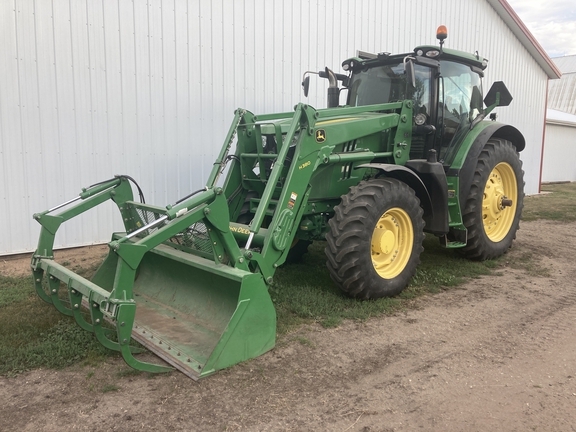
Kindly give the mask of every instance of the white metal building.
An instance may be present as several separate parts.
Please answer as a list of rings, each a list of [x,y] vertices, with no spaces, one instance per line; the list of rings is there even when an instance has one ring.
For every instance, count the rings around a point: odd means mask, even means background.
[[[546,122],[546,133],[543,160],[542,182],[553,182],[576,181],[576,115],[571,114],[548,108]]]
[[[548,97],[548,107],[546,121],[545,142],[542,166],[542,182],[576,181],[576,55],[554,58],[553,60],[562,73],[561,79],[550,82]]]
[[[562,74],[561,80],[550,81],[548,100],[548,107],[556,110],[574,115],[576,115],[576,55],[571,55],[552,59]]]
[[[449,31],[446,47],[482,54],[491,60],[484,83],[486,89],[497,79],[505,82],[514,97],[511,107],[498,109],[499,120],[517,126],[528,140],[522,157],[526,174],[526,193],[538,193],[539,187],[547,82],[560,74],[505,0],[104,0],[58,0],[46,1],[18,0],[0,2],[0,224],[0,255],[34,250],[39,230],[31,215],[77,196],[81,188],[122,173],[138,179],[149,203],[167,204],[202,186],[237,106],[258,113],[291,110],[295,103],[303,100],[300,84],[303,71],[323,69],[327,65],[341,73],[340,63],[360,50],[371,52],[409,52],[418,44],[436,44],[435,29],[445,23]],[[122,227],[110,205],[64,225],[55,241],[61,247],[107,242],[112,231]],[[325,83],[313,80],[310,105],[325,107]]]

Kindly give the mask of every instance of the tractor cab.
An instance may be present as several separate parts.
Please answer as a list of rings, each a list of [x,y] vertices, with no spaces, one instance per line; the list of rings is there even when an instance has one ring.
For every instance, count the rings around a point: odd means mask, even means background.
[[[346,60],[342,65],[344,69],[350,71],[347,105],[357,106],[387,103],[405,100],[413,100],[413,128],[412,145],[410,155],[411,159],[425,158],[429,150],[435,149],[439,159],[446,167],[451,164],[461,142],[475,120],[483,116],[482,83],[483,71],[487,65],[486,59],[455,50],[441,49],[435,46],[419,46],[410,54],[390,55],[385,53],[369,58],[356,57]]]
[[[328,69],[318,75],[328,78],[332,77],[328,99],[329,107],[334,105],[335,84],[339,79],[348,92],[346,106],[364,106],[413,100],[413,129],[410,152],[410,159],[420,159],[427,158],[430,150],[435,150],[437,158],[447,169],[452,163],[466,134],[496,106],[503,106],[506,98],[508,104],[511,98],[503,83],[498,83],[498,90],[501,94],[498,103],[488,109],[484,108],[482,84],[483,72],[489,61],[479,55],[443,48],[443,43],[447,33],[445,26],[440,26],[437,33],[441,46],[424,45],[416,47],[412,53],[392,55],[385,53],[376,54],[362,53],[343,62],[342,67],[349,75],[334,74]]]

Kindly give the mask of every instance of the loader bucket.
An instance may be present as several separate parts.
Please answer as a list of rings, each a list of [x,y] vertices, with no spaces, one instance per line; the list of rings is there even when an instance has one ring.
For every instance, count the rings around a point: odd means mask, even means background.
[[[195,380],[218,370],[259,355],[274,347],[277,317],[261,275],[214,263],[164,245],[159,245],[144,256],[138,268],[133,290],[136,308],[132,337],[163,359]],[[91,281],[107,290],[111,290],[118,262],[117,256],[112,250]]]

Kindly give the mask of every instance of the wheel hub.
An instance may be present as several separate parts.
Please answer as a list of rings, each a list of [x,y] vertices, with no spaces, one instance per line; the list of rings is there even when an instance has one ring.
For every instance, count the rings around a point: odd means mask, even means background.
[[[501,241],[508,233],[513,223],[516,210],[517,194],[517,186],[515,173],[509,163],[501,162],[495,166],[489,176],[485,186],[482,207],[482,217],[485,232],[490,240],[494,242]]]
[[[393,249],[396,242],[396,237],[395,233],[389,230],[383,229],[378,228],[378,233],[375,232],[376,237],[380,236],[380,241],[373,245],[373,251],[378,254],[389,254]]]
[[[403,210],[399,208],[393,208],[384,213],[375,225],[371,242],[371,257],[374,268],[381,277],[389,279],[398,275],[405,267],[410,257],[414,237],[412,223],[408,214]]]

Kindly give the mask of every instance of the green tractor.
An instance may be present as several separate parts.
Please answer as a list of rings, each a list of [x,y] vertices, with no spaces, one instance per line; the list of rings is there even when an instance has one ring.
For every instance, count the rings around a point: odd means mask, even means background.
[[[267,290],[277,267],[304,254],[312,241],[326,240],[327,269],[336,285],[349,296],[368,300],[398,294],[407,286],[419,263],[425,231],[438,237],[446,248],[456,248],[469,259],[482,260],[497,257],[509,249],[517,231],[523,204],[523,170],[518,154],[526,144],[518,129],[495,121],[493,108],[510,104],[511,97],[503,83],[496,82],[483,100],[481,81],[487,61],[480,56],[443,48],[446,31],[439,29],[440,46],[420,46],[406,54],[363,55],[346,60],[342,65],[347,74],[337,74],[327,68],[316,74],[329,80],[327,109],[316,109],[300,102],[293,112],[258,115],[238,109],[205,187],[165,207],[134,200],[130,176],[119,176],[84,189],[77,198],[33,216],[42,226],[39,242],[31,264],[38,295],[94,334],[103,345],[120,352],[128,364],[141,371],[162,372],[176,368],[196,379],[266,352],[275,346],[276,313]],[[110,199],[118,206],[126,231],[112,234],[108,255],[90,281],[54,261],[53,243],[60,224]],[[134,338],[171,365],[146,363],[133,354],[139,351],[129,344]],[[303,85],[307,94],[310,73],[306,73]],[[346,105],[338,106],[345,89]]]

